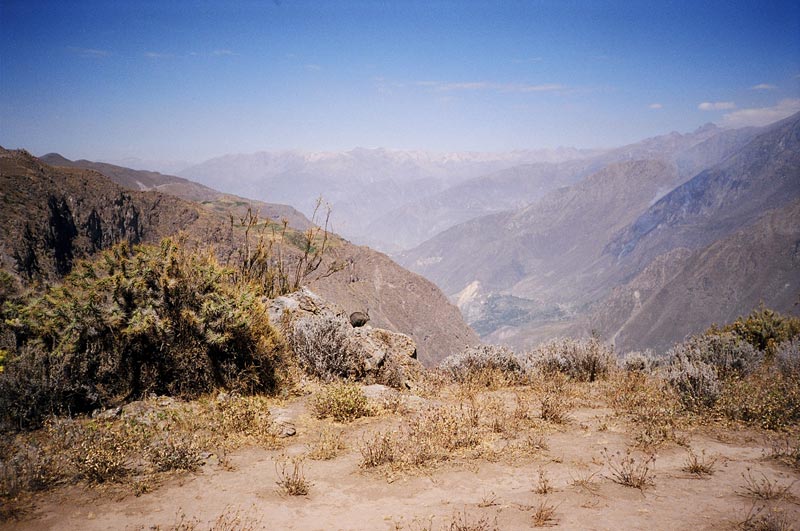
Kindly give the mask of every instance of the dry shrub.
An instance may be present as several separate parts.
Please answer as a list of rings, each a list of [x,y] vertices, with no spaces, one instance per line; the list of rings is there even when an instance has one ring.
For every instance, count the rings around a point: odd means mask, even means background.
[[[339,381],[327,385],[311,398],[311,408],[318,418],[330,417],[339,422],[350,422],[358,418],[372,414],[367,398],[360,385],[351,382]]]
[[[569,384],[565,378],[554,376],[546,381],[545,380],[543,392],[541,399],[541,418],[546,421],[561,424],[568,422],[571,419],[569,413],[572,408],[572,403],[570,395],[571,389]]]
[[[689,447],[687,458],[682,469],[686,472],[693,474],[697,476],[712,475],[714,472],[714,466],[716,462],[716,457],[706,457],[705,450],[702,450],[700,457]]]
[[[738,527],[744,531],[792,531],[794,528],[790,519],[783,513],[768,505],[760,504],[753,504],[745,518],[745,520],[740,523]]]
[[[440,368],[456,382],[466,383],[489,388],[498,388],[517,381],[523,376],[523,371],[517,356],[507,348],[493,345],[468,346],[462,353],[449,356],[441,362]]]
[[[101,483],[120,480],[128,474],[130,456],[121,437],[116,433],[101,426],[89,426],[77,428],[83,432],[78,436],[79,440],[69,453],[69,457],[79,477],[94,483]]]
[[[783,376],[789,378],[800,378],[800,336],[784,341],[776,348],[775,358],[776,366]]]
[[[547,474],[545,470],[539,467],[538,472],[538,480],[536,486],[533,488],[535,493],[545,495],[551,493],[554,489]]]
[[[676,352],[667,371],[667,378],[670,383],[678,392],[685,407],[696,411],[711,407],[716,403],[720,392],[720,382],[714,367],[704,361],[686,356],[683,352]]]
[[[159,440],[153,442],[148,448],[147,454],[151,462],[157,471],[162,472],[174,470],[179,470],[194,471],[201,465],[200,453],[200,449],[196,443],[190,436],[179,434],[168,434]]]
[[[622,369],[628,372],[651,373],[658,367],[661,361],[652,350],[648,349],[643,352],[636,351],[628,352],[622,360],[620,360],[619,364]]]
[[[723,388],[717,404],[717,410],[727,418],[757,425],[764,429],[779,430],[794,426],[800,419],[800,379],[793,377],[786,377],[781,372],[771,371],[766,367],[746,378],[729,380]]]
[[[605,447],[602,453],[611,472],[609,479],[621,485],[641,489],[643,489],[653,484],[653,478],[651,472],[656,459],[654,454],[635,454],[628,448],[623,456],[622,452],[617,452],[612,456]]]
[[[683,407],[677,391],[665,381],[658,377],[636,372],[623,372],[611,380],[608,389],[608,399],[615,412],[626,415],[634,425],[634,437],[641,446],[656,446],[669,440],[681,442],[677,431],[685,421],[683,417]]]
[[[290,347],[303,367],[308,373],[327,381],[337,378],[357,377],[363,374],[365,369],[366,353],[352,337],[352,326],[344,317],[333,315],[323,314],[303,316],[297,319],[288,327],[287,338]]]
[[[211,418],[207,421],[218,439],[244,438],[272,448],[277,444],[275,428],[271,416],[267,398],[262,396],[237,396],[219,395],[210,406],[210,414]]]
[[[376,433],[370,438],[365,438],[359,448],[362,456],[362,460],[360,466],[364,468],[371,468],[380,466],[395,461],[395,446],[396,442],[392,434],[388,433]]]
[[[431,407],[417,415],[406,420],[400,430],[392,433],[379,433],[363,441],[361,446],[362,460],[362,467],[368,468],[390,463],[399,467],[417,467],[452,459],[459,450],[476,448],[480,444],[482,435],[480,414],[476,407],[461,404],[457,406],[447,406]]]
[[[341,432],[325,426],[321,431],[318,437],[313,443],[309,445],[309,451],[308,455],[311,459],[318,460],[329,460],[335,458],[345,447]]]
[[[278,486],[278,492],[285,495],[298,496],[304,496],[308,494],[312,484],[306,479],[303,469],[303,463],[304,459],[301,455],[287,460],[276,462],[276,471],[278,478],[276,482]]]
[[[788,499],[792,498],[790,490],[794,482],[788,485],[782,485],[776,480],[771,480],[762,472],[759,473],[760,477],[754,477],[752,472],[749,467],[742,475],[744,483],[737,492],[740,496],[763,500]]]
[[[604,344],[596,338],[578,340],[574,339],[563,338],[552,340],[539,346],[533,351],[527,354],[525,360],[525,365],[528,370],[541,373],[547,375],[557,373],[562,373],[577,381],[586,381],[590,382],[607,377],[616,367],[617,361],[612,348]]]
[[[800,469],[800,437],[795,436],[786,436],[771,443],[770,457],[779,460],[796,469]]]

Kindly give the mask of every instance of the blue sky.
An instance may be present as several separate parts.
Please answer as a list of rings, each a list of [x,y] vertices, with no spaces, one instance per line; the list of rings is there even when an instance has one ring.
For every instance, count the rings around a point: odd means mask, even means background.
[[[765,123],[800,110],[800,3],[773,1],[668,2],[538,1],[240,1],[66,1],[0,0],[0,146],[27,149],[39,155],[55,150],[71,158],[114,159],[129,157],[198,161],[226,153],[276,149],[341,150],[358,146],[441,151],[488,151],[565,146],[594,147],[619,145],[674,130],[687,132],[709,121],[732,126]]]

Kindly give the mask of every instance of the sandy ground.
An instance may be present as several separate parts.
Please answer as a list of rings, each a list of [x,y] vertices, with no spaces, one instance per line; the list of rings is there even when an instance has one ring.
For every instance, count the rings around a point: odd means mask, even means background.
[[[199,529],[210,529],[220,515],[241,520],[227,529],[348,530],[449,529],[454,519],[474,525],[463,529],[480,529],[478,522],[489,523],[485,529],[531,529],[535,511],[542,505],[554,507],[554,519],[547,524],[563,529],[598,530],[638,529],[665,530],[686,529],[709,530],[737,528],[754,506],[765,505],[796,528],[800,518],[800,473],[768,457],[764,433],[708,429],[686,434],[688,444],[695,450],[717,458],[713,475],[698,477],[681,470],[687,459],[687,447],[672,443],[659,447],[653,467],[653,485],[642,490],[614,483],[602,451],[621,452],[631,443],[628,427],[609,410],[599,406],[574,410],[572,421],[545,436],[550,449],[522,458],[496,460],[455,460],[427,470],[398,473],[360,469],[360,446],[366,434],[398,426],[402,419],[397,415],[363,418],[345,426],[312,418],[306,411],[303,399],[296,399],[283,413],[290,416],[298,431],[280,451],[249,447],[230,455],[230,466],[206,465],[197,474],[182,473],[167,479],[161,487],[137,497],[124,488],[99,489],[80,485],[65,487],[38,496],[34,509],[21,521],[0,524],[0,529],[39,530],[106,530],[173,529],[182,514]],[[284,496],[276,490],[276,462],[308,451],[308,444],[323,423],[345,430],[347,449],[330,461],[305,461],[304,476],[313,483],[307,496]],[[742,495],[746,474],[789,488],[784,497],[764,502]],[[554,490],[546,495],[535,493],[541,469]],[[580,479],[590,478],[586,485],[575,484]]]

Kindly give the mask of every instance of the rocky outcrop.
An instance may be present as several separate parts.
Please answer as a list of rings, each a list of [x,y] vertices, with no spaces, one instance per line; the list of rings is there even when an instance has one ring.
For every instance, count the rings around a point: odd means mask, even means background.
[[[271,300],[268,305],[271,322],[278,324],[301,363],[311,372],[319,376],[355,376],[397,387],[412,387],[416,375],[423,369],[417,360],[417,345],[411,337],[406,334],[368,326],[353,328],[350,324],[345,312],[337,305],[324,299],[309,289],[304,287],[297,292]]]

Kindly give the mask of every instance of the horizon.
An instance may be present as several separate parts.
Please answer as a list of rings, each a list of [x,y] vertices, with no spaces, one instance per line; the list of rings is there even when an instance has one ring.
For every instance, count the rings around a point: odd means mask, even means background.
[[[344,152],[361,148],[436,153],[492,153],[563,148],[609,149],[675,131],[687,133],[710,122],[722,127],[765,125],[800,111],[800,6],[795,2],[674,3],[655,5],[621,2],[458,3],[454,2],[383,4],[375,2],[239,2],[113,3],[90,1],[69,5],[53,2],[30,3],[4,0],[0,7],[0,124],[0,145],[41,154],[55,152],[72,159],[119,161],[130,159],[192,164],[228,154],[293,151],[309,153]]]

